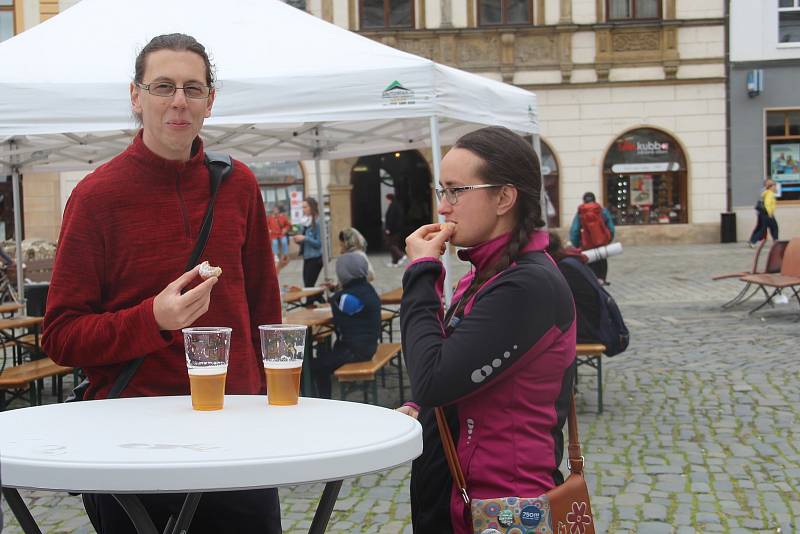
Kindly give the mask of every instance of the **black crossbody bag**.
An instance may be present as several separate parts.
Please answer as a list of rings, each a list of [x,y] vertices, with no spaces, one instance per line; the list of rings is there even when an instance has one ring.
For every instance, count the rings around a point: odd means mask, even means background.
[[[210,234],[213,222],[213,208],[220,185],[228,177],[232,170],[232,161],[228,154],[209,152],[205,152],[205,163],[209,171],[211,196],[197,241],[184,270],[186,272],[194,268],[203,252]],[[116,379],[107,397],[109,399],[117,398],[127,386],[144,360],[144,356],[128,362]],[[85,379],[76,386],[65,402],[74,402],[86,400],[86,392],[89,386],[89,380]]]

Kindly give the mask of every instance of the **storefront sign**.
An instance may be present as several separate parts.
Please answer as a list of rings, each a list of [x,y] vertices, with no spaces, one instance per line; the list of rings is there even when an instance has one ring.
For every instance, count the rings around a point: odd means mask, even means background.
[[[676,162],[666,162],[662,163],[653,163],[631,164],[613,164],[611,170],[616,173],[640,173],[661,172],[676,171],[680,170],[680,165]]]

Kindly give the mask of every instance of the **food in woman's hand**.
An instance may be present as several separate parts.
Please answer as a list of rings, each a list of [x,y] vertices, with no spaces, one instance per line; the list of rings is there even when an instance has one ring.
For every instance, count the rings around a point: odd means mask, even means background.
[[[222,268],[215,266],[211,266],[208,261],[204,261],[200,266],[199,273],[200,277],[205,280],[211,277],[220,277],[222,273]]]
[[[452,222],[447,222],[440,224],[440,231],[449,230],[450,230],[451,234],[455,230],[456,226],[456,224]]]

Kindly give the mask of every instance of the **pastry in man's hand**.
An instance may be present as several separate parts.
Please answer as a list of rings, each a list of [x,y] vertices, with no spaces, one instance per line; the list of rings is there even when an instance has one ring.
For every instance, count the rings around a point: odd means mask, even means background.
[[[204,279],[204,280],[213,277],[220,277],[222,273],[222,268],[215,266],[211,266],[208,261],[204,261],[200,266],[199,273],[200,277]]]

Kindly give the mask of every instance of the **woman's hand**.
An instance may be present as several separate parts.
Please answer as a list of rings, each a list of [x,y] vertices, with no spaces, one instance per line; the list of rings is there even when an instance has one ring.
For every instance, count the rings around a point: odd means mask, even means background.
[[[293,239],[295,243],[301,243],[305,240],[305,236],[300,234],[293,236]]]
[[[409,416],[417,421],[419,412],[414,407],[407,405],[403,405],[395,410],[399,412]]]
[[[424,257],[438,257],[445,253],[446,246],[446,242],[451,236],[455,228],[454,223],[433,223],[421,227],[411,234],[406,239],[406,254],[411,262]]]

